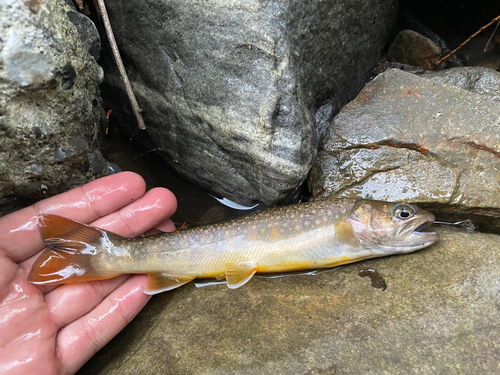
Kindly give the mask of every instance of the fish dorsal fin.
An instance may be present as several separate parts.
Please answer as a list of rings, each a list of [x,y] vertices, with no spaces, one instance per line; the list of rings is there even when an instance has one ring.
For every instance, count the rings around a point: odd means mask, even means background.
[[[347,221],[339,221],[334,225],[335,236],[338,240],[347,244],[353,247],[357,247],[360,245],[360,241],[356,235],[354,231],[353,227],[351,223]]]
[[[145,294],[152,295],[177,288],[193,280],[195,278],[191,276],[175,275],[169,275],[162,273],[148,273],[149,279],[147,285],[144,291]]]
[[[226,276],[227,284],[229,288],[234,289],[238,288],[248,282],[256,272],[257,268],[255,264],[250,262],[243,262],[241,263],[227,263],[225,266],[226,271],[225,272]]]

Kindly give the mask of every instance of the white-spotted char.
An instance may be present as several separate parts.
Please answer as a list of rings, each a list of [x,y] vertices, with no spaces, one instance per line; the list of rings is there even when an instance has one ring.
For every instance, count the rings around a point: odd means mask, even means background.
[[[103,230],[55,215],[42,215],[39,220],[42,237],[50,249],[45,250],[35,263],[29,276],[31,282],[37,284],[51,284],[74,283],[110,278],[127,273],[147,273],[150,280],[144,293],[153,294],[176,288],[196,278],[226,278],[229,288],[237,288],[249,281],[255,273],[271,273],[331,267],[370,258],[410,252],[427,247],[439,239],[439,234],[419,230],[434,221],[434,215],[413,205],[365,200],[340,199],[305,203],[269,209],[227,222],[150,237],[127,239]]]

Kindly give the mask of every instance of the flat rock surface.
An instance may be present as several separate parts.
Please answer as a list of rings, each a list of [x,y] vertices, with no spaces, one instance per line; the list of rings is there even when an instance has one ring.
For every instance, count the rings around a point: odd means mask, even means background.
[[[485,215],[498,221],[500,213],[500,101],[492,100],[495,95],[483,96],[452,86],[445,85],[394,69],[378,76],[363,89],[355,100],[346,105],[333,121],[326,134],[324,144],[311,171],[309,186],[315,199],[330,197],[346,197],[410,202],[434,208],[443,213]],[[500,75],[495,72],[496,79],[500,84]],[[490,74],[484,82],[495,78]],[[456,75],[464,79],[463,74]]]
[[[149,373],[176,374],[319,374],[444,373],[448,374],[493,373],[500,371],[499,317],[500,303],[500,236],[440,228],[441,240],[431,247],[411,254],[370,260],[345,266],[313,276],[297,276],[268,279],[255,277],[241,289],[230,290],[223,284],[196,289],[191,283],[179,289],[156,296],[125,330],[86,364],[79,374],[126,374]],[[368,268],[376,270],[388,285],[385,291],[373,288],[368,278],[360,278],[359,271]]]

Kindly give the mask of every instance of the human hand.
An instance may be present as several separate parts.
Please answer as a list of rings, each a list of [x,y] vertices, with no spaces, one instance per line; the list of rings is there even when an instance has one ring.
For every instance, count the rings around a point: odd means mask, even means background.
[[[147,282],[147,275],[125,275],[111,279],[80,284],[71,284],[54,287],[41,287],[29,283],[27,277],[36,258],[45,247],[39,232],[37,217],[43,213],[53,213],[114,232],[124,237],[135,237],[154,227],[164,231],[175,231],[175,226],[169,218],[176,210],[176,199],[170,191],[158,187],[145,193],[145,183],[141,177],[131,172],[123,172],[99,179],[67,192],[39,202],[31,206],[0,218],[0,374],[73,374],[90,358],[128,324],[147,302],[150,297],[142,292]]]

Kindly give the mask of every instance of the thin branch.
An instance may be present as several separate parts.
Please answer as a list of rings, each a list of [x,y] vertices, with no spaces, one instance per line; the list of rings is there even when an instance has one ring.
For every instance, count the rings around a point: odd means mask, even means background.
[[[109,19],[104,2],[104,0],[97,0],[98,7],[102,17],[106,32],[109,41],[112,49],[113,54],[126,90],[128,96],[134,113],[137,120],[139,129],[143,130],[146,128],[145,125],[144,120],[141,114],[142,110],[139,105],[135,96],[120,55],[118,47],[116,43]]]
[[[500,20],[500,14],[499,16],[495,18],[490,22],[486,25],[482,27],[475,33],[469,37],[466,41],[461,44],[447,55],[436,62],[436,66],[443,62],[447,61],[450,57],[465,45],[472,39],[485,29],[492,25],[495,22]]]
[[[483,52],[486,52],[489,44],[490,44],[500,24],[500,20],[499,20],[486,44],[484,48]]]

